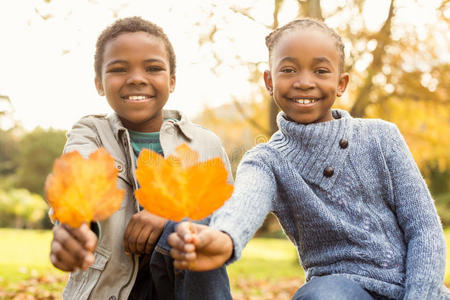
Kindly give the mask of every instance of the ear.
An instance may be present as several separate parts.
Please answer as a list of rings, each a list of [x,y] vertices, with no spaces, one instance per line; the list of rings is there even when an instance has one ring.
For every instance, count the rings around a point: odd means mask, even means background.
[[[342,95],[345,91],[349,81],[349,74],[347,73],[341,73],[340,76],[336,93],[338,97],[342,96]]]
[[[105,94],[104,92],[102,83],[100,79],[96,77],[95,78],[95,84],[97,91],[100,96],[104,96]]]
[[[172,93],[174,91],[176,83],[176,77],[175,75],[171,75],[170,80],[170,93]]]
[[[264,73],[264,80],[266,88],[269,92],[270,95],[273,95],[273,84],[271,75],[269,70],[265,70]]]

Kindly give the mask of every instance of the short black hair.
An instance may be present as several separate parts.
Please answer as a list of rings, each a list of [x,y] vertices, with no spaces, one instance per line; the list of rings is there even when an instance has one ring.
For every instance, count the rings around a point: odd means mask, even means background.
[[[101,73],[105,48],[107,42],[115,38],[123,33],[136,32],[145,32],[161,39],[165,46],[168,55],[170,67],[170,74],[174,76],[176,69],[176,56],[173,47],[164,31],[157,25],[151,22],[138,17],[129,17],[127,18],[119,19],[102,31],[97,40],[96,46],[94,66],[96,77],[100,79],[102,78]]]
[[[335,42],[335,44],[339,53],[340,62],[339,63],[339,68],[340,72],[344,72],[345,63],[345,59],[344,46],[343,42],[341,38],[334,30],[329,27],[323,22],[318,20],[307,18],[297,19],[290,22],[281,27],[278,28],[273,31],[265,38],[265,42],[269,52],[269,63],[271,58],[271,54],[275,45],[278,41],[284,32],[298,28],[315,28],[320,30],[324,32],[330,36]]]

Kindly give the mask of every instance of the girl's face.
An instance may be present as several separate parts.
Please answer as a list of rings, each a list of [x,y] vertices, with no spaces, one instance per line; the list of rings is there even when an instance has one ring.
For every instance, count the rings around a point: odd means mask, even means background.
[[[166,49],[161,39],[145,32],[135,32],[133,33],[123,33],[107,42],[104,51],[102,69],[102,79],[96,78],[95,82],[99,95],[105,95],[110,106],[119,116],[125,127],[136,131],[149,132],[159,131],[163,120],[162,110],[175,86],[175,76],[170,73],[170,65]]]
[[[333,119],[331,109],[336,96],[341,96],[345,89],[349,79],[348,74],[340,73],[339,66],[340,59],[338,50],[332,38],[325,33],[316,29],[296,29],[283,33],[273,49],[271,57],[271,70],[264,73],[266,87],[279,107],[292,120],[298,123],[304,124],[328,121]]]

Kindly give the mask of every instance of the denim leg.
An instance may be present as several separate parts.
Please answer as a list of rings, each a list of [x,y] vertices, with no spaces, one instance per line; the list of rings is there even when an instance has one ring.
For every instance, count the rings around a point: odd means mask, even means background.
[[[182,284],[181,290],[183,295],[182,299],[189,300],[195,300],[199,299],[206,300],[231,300],[232,298],[229,283],[227,272],[225,266],[211,271],[199,272],[185,271],[183,281],[177,281]]]
[[[170,248],[167,242],[167,238],[170,233],[174,231],[176,223],[168,221],[154,251],[150,263],[150,268],[154,285],[158,300],[199,300],[232,300],[228,276],[225,266],[214,270],[203,272],[197,272],[177,270],[173,266],[173,260],[169,254]]]
[[[328,300],[352,300],[356,299],[361,300],[375,300],[362,286],[355,282],[342,276],[329,275],[327,276],[315,277],[298,289],[292,299],[295,300],[319,300],[323,299]]]

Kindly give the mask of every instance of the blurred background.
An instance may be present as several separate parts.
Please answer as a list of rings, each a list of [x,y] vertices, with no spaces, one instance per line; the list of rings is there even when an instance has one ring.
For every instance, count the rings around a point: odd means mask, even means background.
[[[0,299],[58,299],[67,275],[53,269],[47,260],[51,236],[46,203],[43,199],[43,184],[55,158],[61,154],[67,132],[73,123],[86,114],[111,112],[105,100],[96,94],[94,83],[93,57],[97,35],[117,18],[139,15],[161,26],[173,44],[177,57],[177,86],[166,107],[180,109],[196,122],[213,131],[221,138],[235,170],[243,154],[258,143],[264,142],[277,130],[275,120],[278,110],[264,87],[262,75],[268,65],[264,37],[274,29],[298,17],[311,17],[323,20],[343,37],[346,49],[346,71],[350,73],[349,89],[334,105],[349,111],[355,117],[380,118],[396,123],[406,140],[435,200],[444,228],[450,228],[450,108],[449,89],[450,1],[446,0],[222,0],[201,1],[87,0],[78,1],[30,0],[28,1],[0,1],[0,243],[7,246],[0,250]],[[243,259],[229,268],[235,299],[288,299],[303,281],[303,274],[295,253],[284,236],[275,218],[271,215],[247,248]],[[450,285],[450,275],[447,271],[446,283]],[[450,231],[445,231],[448,240]]]

